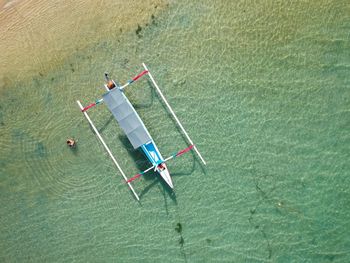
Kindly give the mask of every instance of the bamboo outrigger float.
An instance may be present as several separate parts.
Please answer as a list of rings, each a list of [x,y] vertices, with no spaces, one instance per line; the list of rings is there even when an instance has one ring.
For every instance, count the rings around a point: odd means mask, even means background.
[[[105,74],[107,84],[104,85],[107,91],[102,97],[102,99],[97,100],[84,108],[79,99],[77,102],[81,110],[99,139],[131,190],[137,200],[139,200],[139,197],[131,184],[132,181],[151,170],[157,171],[171,189],[175,188],[174,187],[166,162],[193,149],[205,166],[207,164],[172,109],[145,64],[143,63],[144,70],[142,72],[122,86],[118,86],[113,80],[109,79],[108,74]],[[186,148],[164,159],[144,124],[134,108],[123,92],[124,88],[136,81],[144,75],[148,75],[153,85],[156,89],[158,94],[165,104],[190,145]],[[128,179],[102,137],[88,115],[87,110],[101,103],[104,102],[115,118],[133,146],[136,149],[140,148],[144,153],[152,165],[152,166],[129,179]]]

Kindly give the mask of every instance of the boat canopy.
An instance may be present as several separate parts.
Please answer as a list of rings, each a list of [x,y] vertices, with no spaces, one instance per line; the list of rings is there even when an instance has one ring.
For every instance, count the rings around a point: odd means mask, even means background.
[[[117,87],[107,93],[103,95],[103,100],[115,118],[133,146],[135,150],[136,149],[152,140],[152,138],[149,133],[141,119],[130,102],[121,90]]]

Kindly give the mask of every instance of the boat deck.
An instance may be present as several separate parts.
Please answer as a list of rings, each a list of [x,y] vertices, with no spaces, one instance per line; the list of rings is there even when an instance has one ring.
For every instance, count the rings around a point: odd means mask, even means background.
[[[136,149],[145,144],[153,140],[141,119],[136,111],[122,91],[118,88],[114,88],[114,89],[103,95],[103,99],[108,108],[111,112],[115,118],[133,146],[135,150]]]

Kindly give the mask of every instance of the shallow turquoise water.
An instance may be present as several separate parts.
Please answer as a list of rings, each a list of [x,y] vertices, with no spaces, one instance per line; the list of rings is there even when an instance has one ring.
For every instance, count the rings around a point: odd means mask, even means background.
[[[150,20],[149,25],[138,32],[125,32],[121,38],[110,38],[75,53],[58,69],[47,74],[37,74],[29,81],[19,81],[4,90],[1,99],[1,176],[0,257],[2,262],[87,262],[348,262],[350,256],[349,149],[350,144],[349,53],[350,6],[347,1],[277,2],[267,1],[263,3],[203,1],[199,4],[189,4],[185,1],[172,2],[161,15]],[[141,204],[136,202],[78,109],[75,100],[80,98],[85,105],[102,95],[103,72],[108,71],[122,83],[142,70],[141,62],[146,62],[167,97],[208,163],[206,168],[191,153],[169,163],[177,193],[172,194],[159,179],[150,173],[133,185],[141,196]],[[165,156],[185,147],[186,143],[158,98],[145,79],[126,91]],[[148,164],[140,153],[134,151],[103,104],[89,114],[130,177]],[[71,136],[78,138],[78,150],[73,152],[65,146],[65,139]]]

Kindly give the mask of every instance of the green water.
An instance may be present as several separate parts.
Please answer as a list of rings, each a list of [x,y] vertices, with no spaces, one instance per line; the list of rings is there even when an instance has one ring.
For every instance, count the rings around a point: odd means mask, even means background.
[[[196,4],[185,1],[169,1],[169,6],[150,21],[137,35],[135,31],[125,32],[119,37],[106,36],[105,40],[74,53],[60,66],[47,73],[38,73],[25,80],[15,80],[1,91],[0,107],[0,185],[1,207],[0,262],[350,262],[350,164],[349,159],[350,137],[350,77],[350,5],[348,1],[321,1],[202,1]],[[122,83],[142,70],[141,62],[146,62],[166,96],[209,165],[203,167],[193,154],[187,154],[169,164],[176,190],[174,194],[152,173],[133,184],[141,197],[141,203],[136,202],[75,103],[78,98],[86,105],[102,95],[103,72],[107,71]],[[149,83],[144,78],[126,91],[165,157],[187,145],[184,139]],[[134,151],[104,105],[88,112],[129,177],[149,165],[140,153]],[[78,148],[73,152],[65,146],[65,139],[72,136],[78,139]]]

